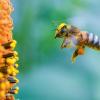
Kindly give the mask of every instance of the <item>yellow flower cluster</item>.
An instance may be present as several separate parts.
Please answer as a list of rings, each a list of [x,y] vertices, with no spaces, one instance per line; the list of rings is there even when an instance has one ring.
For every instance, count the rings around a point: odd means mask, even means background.
[[[19,88],[14,86],[20,81],[16,78],[16,74],[20,72],[18,70],[17,67],[18,69],[18,64],[16,63],[18,60],[18,54],[14,49],[16,45],[16,41],[12,39],[12,32],[13,26],[13,22],[11,18],[11,14],[13,10],[12,3],[11,5],[10,0],[0,0],[0,100],[14,100],[14,98],[13,94],[19,93],[18,92]]]

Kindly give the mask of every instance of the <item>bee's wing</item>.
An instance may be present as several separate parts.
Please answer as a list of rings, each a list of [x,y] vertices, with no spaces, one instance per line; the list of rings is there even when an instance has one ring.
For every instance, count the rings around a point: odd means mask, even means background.
[[[78,39],[77,36],[72,35],[71,38],[72,45],[75,47],[78,43]]]
[[[77,37],[73,35],[69,37],[65,37],[65,38],[61,46],[61,48],[75,48],[78,42],[77,39]]]
[[[76,27],[71,25],[71,27],[69,31],[69,33],[75,34],[80,32],[80,30]]]

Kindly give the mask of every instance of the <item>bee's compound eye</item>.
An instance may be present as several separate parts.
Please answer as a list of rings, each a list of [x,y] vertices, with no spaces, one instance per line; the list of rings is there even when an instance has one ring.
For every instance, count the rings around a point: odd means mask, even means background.
[[[61,33],[64,33],[66,31],[63,29],[62,28]]]

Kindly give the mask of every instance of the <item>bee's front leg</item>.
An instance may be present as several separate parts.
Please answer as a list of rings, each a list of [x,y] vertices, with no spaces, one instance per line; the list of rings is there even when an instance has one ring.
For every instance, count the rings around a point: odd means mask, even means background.
[[[66,41],[65,37],[61,45],[61,48],[66,48],[65,39]]]
[[[71,43],[70,38],[66,37],[65,37],[62,44],[61,43],[61,48],[71,48],[70,41]]]

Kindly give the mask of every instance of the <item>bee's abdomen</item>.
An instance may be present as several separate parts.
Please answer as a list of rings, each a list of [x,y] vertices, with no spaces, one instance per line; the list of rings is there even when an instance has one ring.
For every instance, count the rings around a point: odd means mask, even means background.
[[[91,48],[95,49],[100,50],[100,38],[96,35],[95,35],[92,33],[88,33],[88,39],[86,40],[88,40],[86,45]]]

